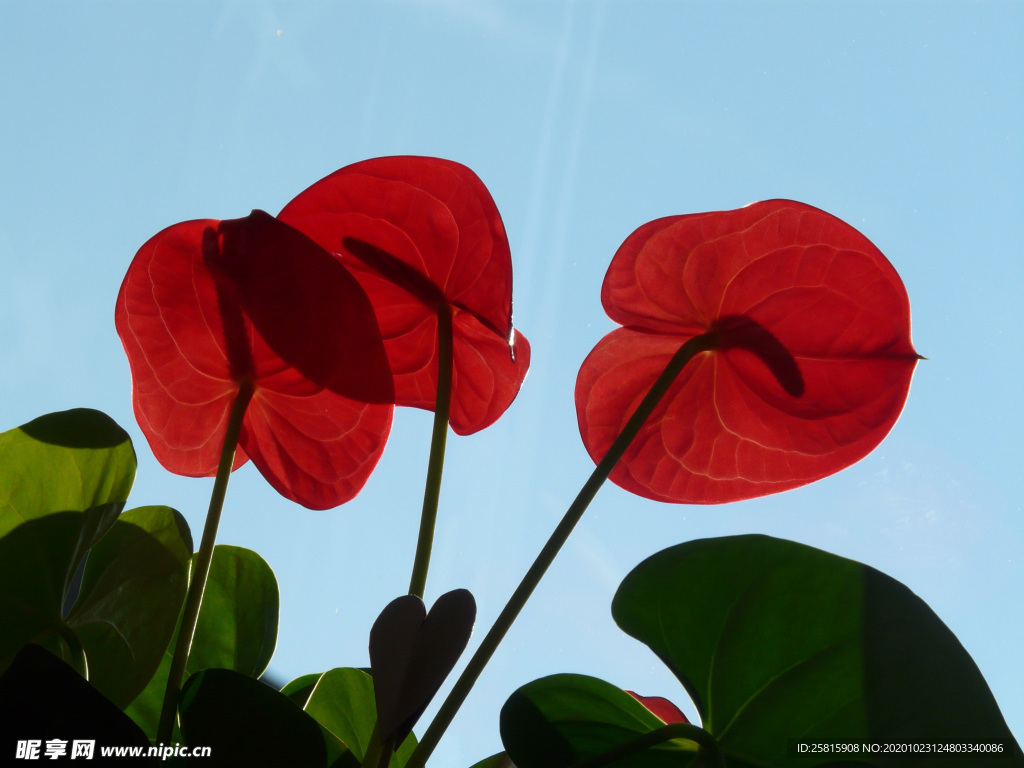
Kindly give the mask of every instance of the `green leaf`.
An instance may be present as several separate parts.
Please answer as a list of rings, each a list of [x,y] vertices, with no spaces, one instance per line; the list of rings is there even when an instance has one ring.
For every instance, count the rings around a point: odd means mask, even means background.
[[[82,641],[88,660],[90,681],[119,707],[125,707],[142,691],[157,669],[174,628],[186,592],[186,576],[192,545],[187,523],[179,513],[167,507],[144,507],[124,512],[89,553],[77,599],[65,622]]]
[[[337,668],[321,674],[304,707],[305,711],[348,746],[357,759],[362,762],[376,723],[376,710],[372,677],[362,670],[350,668]],[[411,733],[403,742],[390,761],[391,768],[401,768],[408,760],[416,746],[416,739]]]
[[[509,757],[520,768],[567,768],[581,761],[591,759],[665,728],[666,724],[626,692],[597,678],[572,674],[559,674],[536,680],[520,688],[508,699],[501,712],[501,738]],[[677,768],[691,764],[697,750],[693,742],[671,738],[614,761],[615,768]]]
[[[186,524],[179,514],[163,506],[126,511],[90,550],[75,600],[65,615],[65,606],[71,603],[64,588],[75,559],[87,512],[56,512],[21,524],[0,539],[0,578],[6,589],[0,591],[0,615],[5,616],[0,639],[0,669],[25,643],[38,642],[72,665],[117,706],[123,707],[143,689],[156,670],[184,595],[187,558],[192,545]]]
[[[216,545],[186,668],[186,676],[210,668],[228,669],[256,678],[266,670],[276,645],[279,610],[278,586],[273,571],[263,558],[251,550],[227,545]],[[155,734],[177,635],[176,629],[161,650],[160,666],[145,688],[125,711],[148,733]]]
[[[357,768],[362,763],[343,741],[329,730],[323,723],[319,723],[328,755],[328,762],[335,768]],[[311,673],[299,677],[282,687],[281,692],[300,707],[305,707],[314,689],[324,673]]]
[[[128,434],[103,412],[87,409],[76,409],[42,416],[20,427],[0,434],[0,537],[22,523],[56,512],[89,512],[83,532],[84,550],[102,535],[123,508],[132,485],[136,468],[135,454]]]
[[[53,622],[74,592],[74,579],[90,547],[107,531],[124,507],[136,472],[135,455],[128,434],[106,415],[90,409],[78,409],[45,415],[22,426],[0,434],[0,540],[13,533],[15,529],[56,514],[63,516],[60,523],[29,525],[19,532],[17,548],[9,542],[5,550],[14,553],[30,570],[8,563],[3,572],[30,574],[33,584],[18,584],[19,595],[0,601],[0,606],[7,607],[21,599],[26,601],[13,619],[0,625],[0,671],[28,638],[52,631],[62,631]],[[61,654],[59,642],[40,636],[39,640]],[[30,547],[34,554],[17,552],[18,547]]]
[[[63,620],[62,609],[67,570],[79,540],[83,515],[79,512],[63,512],[28,521],[16,527],[0,539],[0,615],[0,673],[10,663],[16,653],[27,643],[35,642],[43,645],[84,674],[86,670],[79,643]]]
[[[254,551],[230,545],[217,545],[215,549],[187,668],[187,673],[215,667],[230,669],[254,677],[262,675],[270,661],[276,646],[279,614],[279,590],[274,572],[263,558]]]
[[[314,688],[322,675],[322,673],[310,673],[299,677],[286,684],[281,688],[281,692],[293,700],[300,708],[304,708]]]
[[[46,415],[0,435],[0,570],[5,588],[0,595],[0,671],[7,667],[17,650],[30,640],[43,644],[85,675],[86,665],[81,643],[63,622],[64,610],[75,595],[75,579],[90,547],[109,529],[125,504],[136,470],[135,456],[128,434],[106,415],[94,410],[78,409]]]
[[[692,541],[663,551],[643,562],[626,577],[613,600],[613,616],[623,630],[646,644],[670,667],[689,692],[707,729],[718,741],[731,766],[737,760],[780,767],[809,765],[795,754],[794,740],[856,743],[915,742],[922,743],[1003,742],[1012,758],[984,760],[986,765],[1022,765],[1024,760],[979,670],[952,633],[921,600],[903,585],[871,567],[799,544],[757,535]],[[916,755],[888,757],[884,765],[924,767],[951,764],[948,759]]]
[[[209,669],[191,676],[182,688],[179,701],[182,734],[187,744],[194,746],[211,746],[211,756],[202,761],[205,766],[239,766],[277,768],[322,768],[328,764],[323,734],[317,722],[307,715],[286,696],[261,682],[241,673],[223,669]]]

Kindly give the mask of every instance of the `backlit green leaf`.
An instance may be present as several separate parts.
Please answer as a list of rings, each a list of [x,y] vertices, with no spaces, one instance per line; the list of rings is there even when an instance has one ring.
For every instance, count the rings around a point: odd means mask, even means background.
[[[361,762],[364,757],[377,720],[372,676],[361,670],[349,668],[338,668],[329,671],[320,676],[305,706],[305,711],[346,744]],[[391,768],[402,768],[417,745],[415,738],[411,733],[395,753],[390,762]]]
[[[83,535],[84,549],[98,538],[122,509],[128,497],[136,470],[135,454],[128,434],[103,412],[87,409],[76,409],[42,416],[20,427],[0,434],[0,537],[22,523],[56,512],[90,512]]]
[[[689,692],[708,731],[714,735],[728,759],[781,767],[814,764],[796,755],[794,741],[866,743],[1005,743],[1010,758],[984,760],[989,766],[1024,764],[1022,755],[976,665],[951,632],[921,599],[900,583],[870,567],[801,544],[757,535],[691,541],[654,555],[629,573],[614,598],[613,614],[620,627],[649,646],[671,668]],[[888,757],[884,765],[924,767],[954,764],[956,759],[917,755]]]
[[[286,684],[281,688],[281,692],[293,700],[300,708],[304,708],[314,688],[322,675],[322,673],[310,673],[299,677]]]

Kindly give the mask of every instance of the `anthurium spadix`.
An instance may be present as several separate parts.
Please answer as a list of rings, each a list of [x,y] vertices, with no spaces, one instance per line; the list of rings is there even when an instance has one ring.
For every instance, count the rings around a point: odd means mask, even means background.
[[[214,476],[232,406],[241,388],[253,390],[241,427],[234,462],[235,469],[249,458],[279,493],[310,508],[326,509],[351,499],[361,489],[383,451],[391,423],[394,397],[391,376],[374,313],[363,290],[346,269],[305,235],[261,211],[236,220],[196,220],[173,225],[146,241],[131,263],[118,296],[115,321],[132,369],[135,415],[156,457],[167,470],[187,476]]]
[[[585,360],[578,375],[575,398],[583,443],[595,461],[600,460],[668,362],[683,344],[699,337],[702,349],[686,364],[611,474],[611,481],[630,491],[655,500],[684,503],[723,503],[791,489],[836,472],[866,456],[889,432],[902,410],[918,356],[911,345],[909,300],[897,272],[882,254],[862,233],[830,214],[796,201],[770,200],[734,210],[662,218],[643,225],[628,237],[613,258],[602,287],[602,302],[608,315],[622,326],[604,337]]]

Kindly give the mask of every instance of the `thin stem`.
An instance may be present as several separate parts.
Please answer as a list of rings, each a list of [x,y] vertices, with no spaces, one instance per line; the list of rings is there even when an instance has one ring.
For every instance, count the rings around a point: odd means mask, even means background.
[[[430,560],[441,485],[449,417],[452,385],[453,348],[451,311],[447,303],[442,303],[438,309],[438,382],[431,443],[417,546],[409,590],[409,594],[423,598]]]
[[[700,756],[706,756],[708,768],[724,768],[724,763],[716,741],[708,732],[693,724],[680,722],[666,725],[637,738],[591,758],[574,764],[571,768],[602,768],[623,758],[643,751],[658,744],[675,739],[680,738],[695,742],[700,748]]]
[[[689,340],[680,347],[630,418],[586,482],[476,651],[435,716],[407,763],[407,768],[422,768],[491,657],[601,486],[685,365],[698,353],[714,348],[716,340],[713,334],[706,333]]]
[[[232,405],[203,533],[186,597],[183,614],[173,655],[158,726],[157,743],[169,743],[172,738],[178,697],[197,622],[202,599],[212,560],[216,536],[243,418],[255,390],[251,382],[243,382]]]

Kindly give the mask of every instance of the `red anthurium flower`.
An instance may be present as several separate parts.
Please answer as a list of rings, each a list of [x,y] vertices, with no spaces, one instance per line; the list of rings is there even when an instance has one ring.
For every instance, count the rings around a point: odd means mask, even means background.
[[[581,436],[590,455],[598,462],[676,350],[695,335],[710,334],[711,350],[698,353],[685,367],[609,477],[621,487],[648,498],[681,503],[722,503],[790,489],[830,475],[866,456],[894,425],[905,401],[918,356],[911,345],[909,302],[900,278],[881,252],[858,231],[827,213],[798,202],[774,199],[735,210],[662,218],[638,228],[616,252],[603,284],[602,301],[608,315],[623,326],[604,337],[585,360],[577,378],[576,403]]]
[[[648,697],[640,695],[631,690],[626,690],[627,693],[642,704],[650,711],[667,724],[678,723],[676,722],[689,723],[685,715],[676,705],[666,698],[660,697]]]
[[[244,219],[188,221],[166,228],[143,245],[131,263],[118,296],[115,321],[132,369],[135,415],[157,458],[166,469],[187,476],[214,476],[232,404],[242,386],[255,390],[244,417],[234,463],[236,469],[249,458],[279,493],[310,508],[325,509],[351,499],[361,488],[381,455],[390,429],[393,397],[391,378],[372,307],[359,285],[335,259],[302,234],[259,210]]]
[[[515,399],[529,366],[530,350],[527,340],[512,328],[512,274],[508,243],[497,208],[482,181],[466,167],[450,161],[426,157],[384,157],[365,161],[343,168],[308,188],[286,206],[278,218],[303,232],[341,260],[367,292],[376,311],[393,375],[396,404],[434,410],[437,396],[439,311],[451,313],[453,348],[453,378],[449,421],[456,434],[471,434],[493,423]]]

